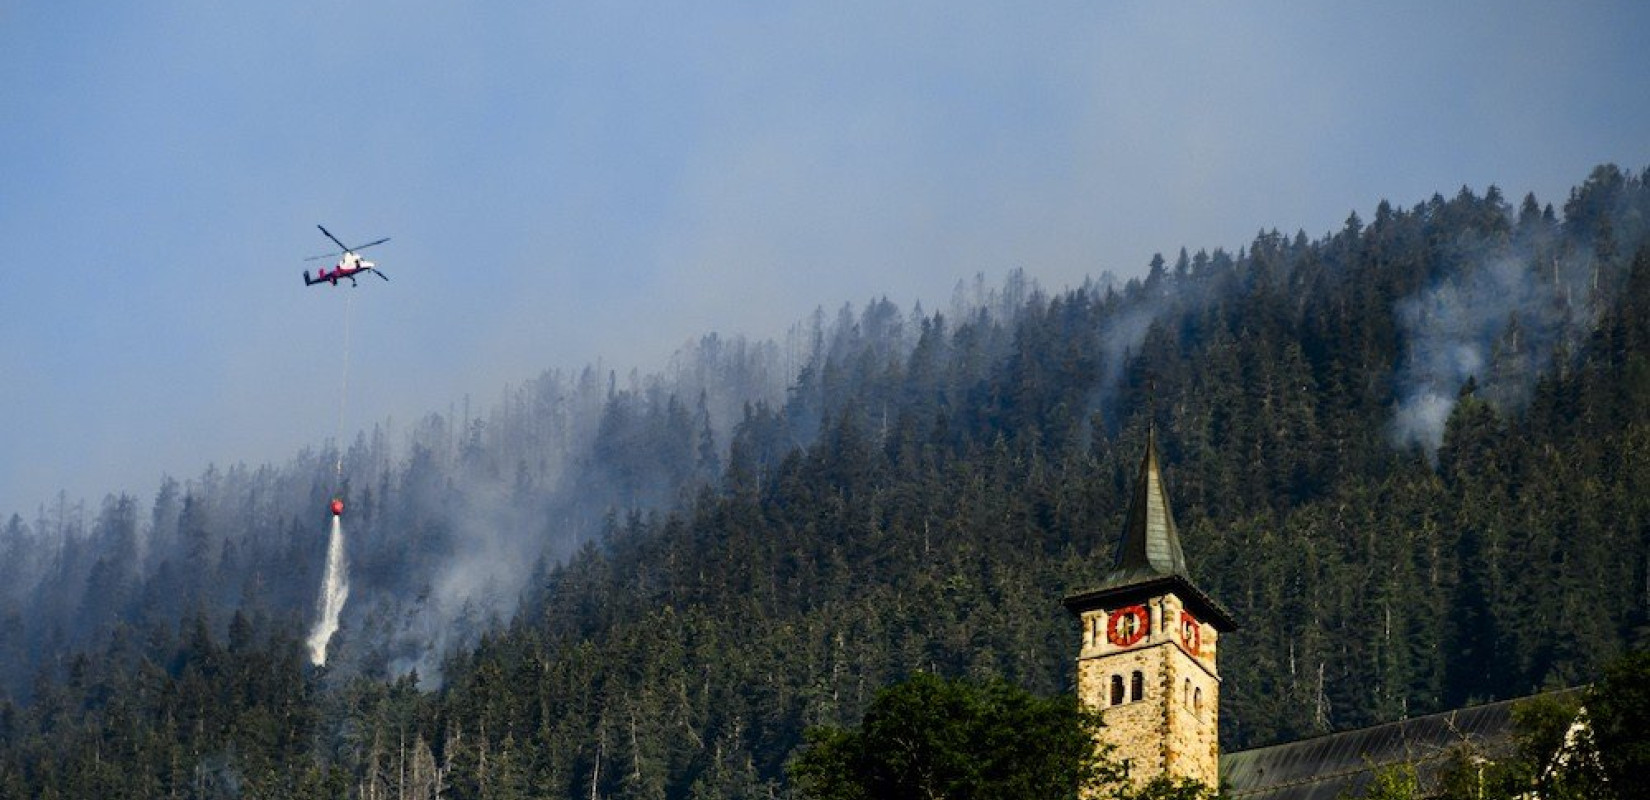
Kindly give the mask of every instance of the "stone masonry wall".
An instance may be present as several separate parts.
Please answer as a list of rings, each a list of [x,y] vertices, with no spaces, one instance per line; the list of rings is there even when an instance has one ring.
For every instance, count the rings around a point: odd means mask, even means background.
[[[1195,778],[1210,786],[1218,786],[1218,677],[1215,671],[1216,633],[1212,625],[1182,615],[1184,605],[1171,593],[1125,609],[1098,609],[1082,614],[1083,642],[1077,665],[1077,688],[1080,701],[1101,711],[1106,726],[1101,740],[1113,747],[1112,758],[1128,765],[1130,780],[1138,785],[1166,772],[1175,777]],[[1123,647],[1107,638],[1113,615],[1144,610],[1148,623],[1138,640]],[[1139,695],[1136,699],[1136,673],[1139,677]]]

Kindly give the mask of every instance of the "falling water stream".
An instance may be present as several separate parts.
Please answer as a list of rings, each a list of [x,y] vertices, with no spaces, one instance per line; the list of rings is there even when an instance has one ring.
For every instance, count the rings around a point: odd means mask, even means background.
[[[339,626],[339,617],[348,595],[347,564],[345,554],[341,515],[334,514],[329,538],[324,579],[319,600],[319,618],[308,639],[312,662],[319,667],[325,664],[328,644]]]

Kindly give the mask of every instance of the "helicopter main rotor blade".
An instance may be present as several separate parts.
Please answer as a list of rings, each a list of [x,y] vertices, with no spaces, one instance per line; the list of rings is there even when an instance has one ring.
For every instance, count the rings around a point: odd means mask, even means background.
[[[351,249],[331,233],[323,226],[318,224],[317,226],[322,233],[340,247],[343,251],[347,252]]]
[[[354,252],[387,242],[390,238],[384,238],[361,246],[346,250],[307,257],[302,260],[311,261],[335,258],[344,254]]]

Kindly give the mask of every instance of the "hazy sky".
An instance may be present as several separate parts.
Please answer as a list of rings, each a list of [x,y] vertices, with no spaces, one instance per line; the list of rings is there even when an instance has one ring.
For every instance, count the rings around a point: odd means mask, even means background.
[[[879,297],[943,308],[958,279],[1020,268],[1054,291],[1105,271],[1138,275],[1155,251],[1244,246],[1262,227],[1319,236],[1385,198],[1406,207],[1437,193],[1497,184],[1514,201],[1531,191],[1556,207],[1597,162],[1650,166],[1650,4],[1642,2],[1314,2],[764,3],[92,2],[0,0],[0,516],[32,512],[62,489],[93,504],[112,491],[151,500],[163,474],[189,479],[207,465],[281,463],[338,426],[344,303],[353,305],[346,430],[444,409],[468,395],[485,408],[506,383],[593,361],[652,369],[677,345],[703,332],[774,336],[813,309]],[[302,286],[303,257],[330,250],[316,222],[348,240],[394,239],[369,252],[393,279],[352,290]]]

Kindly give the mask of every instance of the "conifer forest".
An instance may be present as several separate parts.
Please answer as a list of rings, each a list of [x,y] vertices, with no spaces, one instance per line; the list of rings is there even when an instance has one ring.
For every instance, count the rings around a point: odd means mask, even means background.
[[[413,420],[385,420],[345,442],[318,443],[282,464],[222,465],[94,502],[62,495],[0,520],[0,797],[761,798],[792,796],[787,770],[813,727],[855,725],[880,689],[918,673],[1014,684],[1043,697],[1071,692],[1079,631],[1060,598],[1098,582],[1109,568],[1149,429],[1154,431],[1191,577],[1242,626],[1221,642],[1221,747],[1239,749],[1594,681],[1612,659],[1650,646],[1650,172],[1600,165],[1562,198],[1506,198],[1494,187],[1449,189],[1409,206],[1386,202],[1321,236],[1265,230],[1234,250],[1169,251],[1136,280],[1096,274],[1080,287],[1041,287],[1025,272],[965,279],[944,302],[903,308],[885,299],[821,310],[771,341],[704,333],[655,373],[603,365],[553,371]],[[346,478],[349,593],[322,667],[305,647],[327,559],[326,505],[337,460]]]

